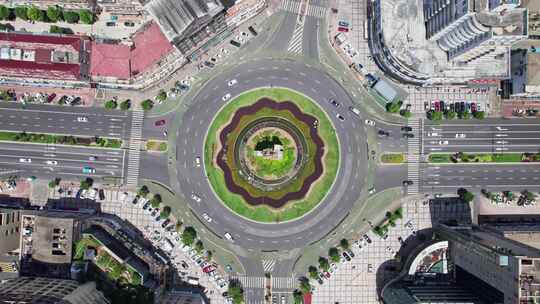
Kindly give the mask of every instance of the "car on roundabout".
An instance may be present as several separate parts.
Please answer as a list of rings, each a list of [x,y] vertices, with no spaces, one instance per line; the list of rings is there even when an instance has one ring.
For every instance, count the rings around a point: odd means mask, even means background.
[[[234,242],[234,240],[232,236],[229,232],[226,232],[224,235],[225,239],[230,240],[228,241]]]
[[[229,93],[228,93],[222,97],[222,100],[225,101],[229,100],[231,98],[231,94]]]
[[[371,126],[375,126],[375,122],[371,120],[367,119],[366,118],[365,123],[366,125]]]
[[[212,222],[212,218],[206,213],[203,213],[202,216],[208,223],[211,223]]]
[[[228,86],[231,87],[238,83],[239,82],[235,79],[233,79],[228,82]]]
[[[191,196],[191,198],[195,201],[199,203],[201,202],[201,198],[197,195],[194,193],[192,193]]]

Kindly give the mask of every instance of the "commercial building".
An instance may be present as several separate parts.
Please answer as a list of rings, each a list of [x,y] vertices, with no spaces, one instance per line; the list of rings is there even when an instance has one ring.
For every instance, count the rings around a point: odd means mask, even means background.
[[[183,0],[179,1],[171,0],[151,0],[143,4],[146,10],[152,15],[159,25],[169,41],[175,45],[182,51],[187,51],[194,45],[203,40],[208,33],[214,32],[224,24],[224,8],[219,0]],[[186,40],[191,40],[191,42],[186,45]]]
[[[437,42],[440,48],[446,52],[449,60],[458,63],[466,64],[473,63],[478,60],[489,60],[499,56],[508,56],[509,48],[513,43],[527,38],[528,33],[527,18],[527,10],[523,8],[517,8],[519,1],[479,0],[425,0],[424,5],[424,17],[426,29],[426,38]]]
[[[90,282],[80,285],[76,281],[37,277],[19,277],[21,278],[7,280],[0,283],[0,304],[28,303],[35,304],[108,304],[109,302],[100,291],[97,290],[94,282]]]
[[[0,208],[0,254],[11,252],[19,248],[20,235],[19,231],[20,227],[21,215],[21,210],[18,209]]]
[[[28,78],[70,81],[83,81],[88,79],[89,40],[80,36],[65,36],[41,35],[14,33],[0,33],[0,77],[7,78],[16,78],[24,80]]]
[[[199,290],[192,289],[184,287],[175,287],[168,291],[161,297],[160,302],[162,304],[207,304],[209,303]]]
[[[24,210],[21,219],[21,229],[20,248],[21,270],[22,275],[38,275],[60,278],[69,278],[72,259],[73,243],[81,238],[84,225],[84,220],[88,215],[78,213],[66,212]]]
[[[446,254],[449,270],[448,274],[425,275],[421,274],[409,275],[386,286],[383,292],[384,302],[388,304],[393,303],[407,304],[432,302],[439,303],[510,304],[522,304],[535,303],[540,300],[540,250],[506,237],[504,233],[491,227],[471,225],[451,225],[439,224],[434,231],[436,239],[448,241],[448,248]]]

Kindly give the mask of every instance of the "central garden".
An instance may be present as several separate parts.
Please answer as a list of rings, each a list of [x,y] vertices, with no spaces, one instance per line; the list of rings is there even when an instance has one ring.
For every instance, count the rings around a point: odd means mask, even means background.
[[[248,219],[261,222],[281,222],[295,219],[307,213],[319,204],[331,188],[337,174],[339,162],[339,145],[333,126],[324,112],[311,100],[305,96],[287,89],[279,88],[255,90],[242,94],[225,105],[218,113],[210,126],[205,140],[204,155],[205,168],[210,184],[221,201],[231,210]]]

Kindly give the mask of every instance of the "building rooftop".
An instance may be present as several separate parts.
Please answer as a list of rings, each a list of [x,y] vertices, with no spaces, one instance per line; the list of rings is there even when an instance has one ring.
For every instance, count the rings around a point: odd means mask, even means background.
[[[121,79],[129,79],[131,75],[130,56],[130,47],[126,45],[120,44],[102,43],[93,41],[91,45],[91,57],[90,74],[91,76],[106,77],[113,77]]]
[[[74,226],[74,219],[70,218],[65,218],[42,216],[37,216],[35,220],[33,236],[33,247],[32,258],[44,263],[71,263]]]
[[[85,45],[85,38],[77,36],[62,36],[42,35],[11,33],[0,33],[0,75],[19,77],[39,77],[56,79],[77,80],[81,78],[80,55]]]

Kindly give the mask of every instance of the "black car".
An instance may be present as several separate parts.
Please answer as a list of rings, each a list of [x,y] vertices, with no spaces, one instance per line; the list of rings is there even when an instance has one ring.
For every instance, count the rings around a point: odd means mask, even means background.
[[[254,26],[249,26],[248,29],[254,36],[257,36],[258,35],[257,31],[252,27]]]
[[[132,200],[132,204],[135,205],[139,202],[138,201],[139,197],[137,196]]]
[[[389,132],[382,130],[378,130],[378,135],[381,137],[385,136],[388,137],[390,135]]]
[[[159,216],[155,217],[155,222],[159,222],[161,219],[161,215],[157,215]]]
[[[441,100],[440,103],[440,111],[443,112],[445,111],[445,105],[444,101]]]
[[[356,257],[355,256],[354,252],[352,250],[348,249],[347,251],[346,249],[347,254],[352,258]]]
[[[464,112],[466,110],[465,106],[466,108],[465,102],[460,102],[460,112]]]
[[[342,255],[347,261],[351,261],[351,257],[347,254],[348,253],[344,251],[343,253],[342,251]]]
[[[410,132],[412,131],[412,127],[407,126],[403,126],[402,128],[401,126],[401,131]]]
[[[212,68],[216,65],[215,64],[209,61],[204,61],[204,65],[210,68]]]
[[[101,200],[105,200],[105,194],[103,189],[99,189],[98,193],[100,201]]]
[[[241,46],[242,45],[238,42],[234,40],[230,40],[230,44],[236,47],[240,48]]]
[[[341,114],[337,114],[336,116],[340,121],[344,121],[345,119]]]
[[[409,133],[405,133],[401,136],[404,138],[414,138],[414,134]]]
[[[161,224],[162,228],[164,228],[171,222],[169,221],[171,220],[167,219]]]
[[[403,182],[403,186],[409,186],[413,184],[413,181],[409,180],[404,180]]]
[[[365,239],[367,243],[370,244],[371,244],[372,241],[371,240],[367,234],[365,234],[363,235],[364,241]]]
[[[331,104],[335,107],[339,107],[340,106],[340,102],[339,104],[335,99],[331,99],[329,100],[330,104]]]
[[[450,105],[450,111],[453,111],[451,112],[455,111],[455,105],[456,104],[452,103]]]

